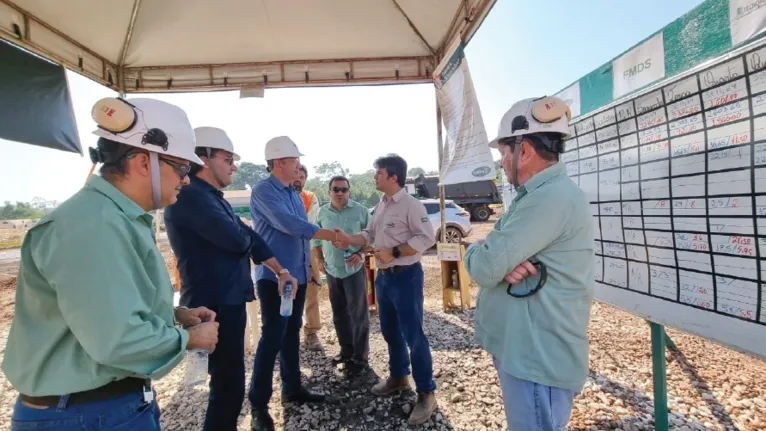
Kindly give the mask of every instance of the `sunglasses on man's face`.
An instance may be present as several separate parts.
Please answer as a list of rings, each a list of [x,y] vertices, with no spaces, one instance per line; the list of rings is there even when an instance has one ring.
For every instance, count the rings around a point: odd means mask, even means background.
[[[345,187],[332,187],[331,190],[335,193],[345,193],[349,191],[349,188]]]
[[[189,173],[190,169],[191,169],[191,165],[179,163],[172,160],[166,158],[160,157],[159,159],[172,167],[181,180],[184,180]]]

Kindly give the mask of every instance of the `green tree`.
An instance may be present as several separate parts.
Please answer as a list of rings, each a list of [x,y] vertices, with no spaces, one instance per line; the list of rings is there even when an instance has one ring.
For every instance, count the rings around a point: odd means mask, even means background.
[[[374,207],[380,200],[380,192],[377,191],[374,181],[374,170],[368,170],[367,172],[356,174],[348,174],[348,170],[344,170],[350,183],[350,199],[368,207]],[[308,178],[305,188],[315,193],[322,204],[329,202],[330,198],[328,193],[329,187],[328,181],[336,174],[328,175],[327,170],[323,172],[322,177]],[[342,168],[338,163],[335,172],[339,175]]]
[[[238,170],[232,174],[232,184],[228,186],[225,190],[239,190],[252,189],[259,181],[268,178],[269,174],[266,169],[266,165],[258,165],[248,162],[241,162],[238,166]]]
[[[326,182],[321,179],[309,177],[304,187],[305,189],[315,193],[320,203],[320,205],[329,201],[329,197],[327,193],[328,187]]]
[[[418,167],[414,167],[409,169],[407,176],[410,177],[416,177],[422,174],[425,175],[426,171],[422,168]]]
[[[378,204],[380,200],[380,193],[376,188],[374,180],[374,170],[369,170],[365,172],[348,176],[351,184],[351,193],[350,198],[368,207],[372,207]]]
[[[36,219],[40,218],[44,215],[43,211],[34,208],[30,203],[22,202],[17,202],[13,204],[9,201],[5,201],[4,206],[0,210],[0,220]]]
[[[346,176],[350,173],[348,169],[344,169],[340,163],[336,161],[331,162],[326,162],[314,167],[315,172],[314,175],[317,178],[323,180],[328,181],[334,176],[340,176],[338,175]]]

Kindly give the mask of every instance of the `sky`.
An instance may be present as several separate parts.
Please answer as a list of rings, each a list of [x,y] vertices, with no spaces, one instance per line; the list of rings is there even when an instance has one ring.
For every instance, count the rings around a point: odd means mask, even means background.
[[[434,87],[430,84],[334,88],[268,89],[264,98],[239,99],[239,91],[205,93],[155,94],[149,96],[178,105],[186,111],[193,126],[221,127],[228,133],[243,161],[264,163],[263,149],[268,139],[281,135],[291,136],[305,156],[301,160],[310,170],[322,163],[336,161],[354,173],[368,170],[377,156],[392,152],[403,156],[411,166],[435,171],[438,165]],[[645,0],[638,2],[619,0],[585,0],[578,2],[558,0],[499,0],[465,50],[487,133],[491,138],[495,135],[500,118],[514,102],[524,98],[555,94],[599,66],[610,61],[640,41],[698,5],[703,0]],[[95,125],[90,116],[91,107],[100,98],[116,95],[112,91],[73,72],[67,72],[80,136],[85,156],[46,149],[0,139],[0,148],[4,161],[0,174],[0,201],[30,201],[35,197],[63,201],[83,186],[91,165],[86,148],[95,145],[96,137],[91,133]]]

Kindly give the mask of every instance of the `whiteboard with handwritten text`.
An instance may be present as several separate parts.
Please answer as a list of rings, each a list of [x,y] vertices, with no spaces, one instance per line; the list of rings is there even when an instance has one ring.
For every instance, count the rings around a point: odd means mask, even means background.
[[[563,160],[569,174],[589,196],[596,229],[597,298],[659,323],[684,330],[766,359],[766,148],[766,46],[763,42],[730,54],[682,76],[653,87],[626,101],[618,101],[594,114],[574,120]]]

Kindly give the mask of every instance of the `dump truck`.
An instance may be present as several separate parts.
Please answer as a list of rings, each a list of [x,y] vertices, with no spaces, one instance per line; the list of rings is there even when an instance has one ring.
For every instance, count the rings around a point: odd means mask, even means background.
[[[468,211],[471,215],[471,221],[487,221],[494,212],[490,204],[502,204],[502,197],[493,179],[480,181],[452,184],[445,186],[445,199],[450,200]],[[439,176],[426,176],[422,174],[416,177],[407,178],[405,185],[408,193],[420,199],[439,199]]]

